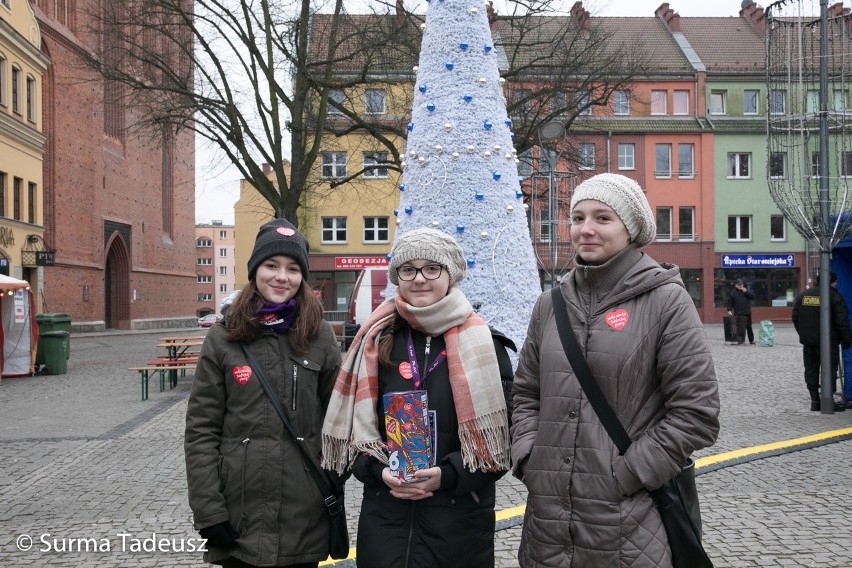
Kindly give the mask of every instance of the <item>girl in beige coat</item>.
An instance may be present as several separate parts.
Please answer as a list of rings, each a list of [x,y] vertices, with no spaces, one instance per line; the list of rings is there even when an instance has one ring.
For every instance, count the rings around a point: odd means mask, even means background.
[[[675,266],[662,266],[637,249],[653,241],[656,232],[651,209],[638,183],[623,176],[603,173],[577,186],[571,201],[571,240],[577,254],[575,267],[559,286],[567,304],[572,328],[597,383],[633,441],[627,452],[621,456],[589,403],[566,358],[557,332],[549,290],[537,300],[515,377],[512,452],[515,475],[523,480],[529,493],[519,553],[520,567],[670,567],[671,557],[665,529],[648,493],[678,473],[692,452],[713,444],[719,431],[719,402],[716,379],[704,329]]]

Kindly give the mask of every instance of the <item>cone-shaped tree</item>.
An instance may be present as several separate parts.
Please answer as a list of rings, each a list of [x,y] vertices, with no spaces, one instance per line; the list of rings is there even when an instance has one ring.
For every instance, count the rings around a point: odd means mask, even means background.
[[[468,264],[468,275],[460,286],[480,315],[493,327],[507,335],[520,347],[525,337],[532,306],[541,290],[519,183],[511,130],[498,68],[498,54],[495,50],[484,3],[467,0],[431,0],[427,8],[406,151],[397,217],[397,238],[416,227],[433,227],[453,235],[462,248]]]

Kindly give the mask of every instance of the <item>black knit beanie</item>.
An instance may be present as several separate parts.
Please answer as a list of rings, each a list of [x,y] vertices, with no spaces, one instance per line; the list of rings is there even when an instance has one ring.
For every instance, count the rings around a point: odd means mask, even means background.
[[[308,278],[308,243],[304,236],[290,223],[283,219],[274,219],[260,227],[253,250],[248,262],[248,274],[249,280],[253,280],[257,269],[265,260],[273,256],[280,255],[290,257],[298,263],[301,269],[303,280]]]

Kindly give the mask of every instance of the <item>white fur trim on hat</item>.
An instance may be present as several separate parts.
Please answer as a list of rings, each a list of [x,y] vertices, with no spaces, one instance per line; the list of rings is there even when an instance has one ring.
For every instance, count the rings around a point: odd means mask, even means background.
[[[603,173],[592,177],[578,185],[575,189],[571,198],[570,207],[572,212],[578,202],[585,200],[596,200],[606,204],[612,209],[624,224],[632,242],[639,247],[644,246],[652,242],[656,235],[656,224],[651,208],[643,190],[635,180],[619,174]]]
[[[402,264],[415,260],[426,260],[434,262],[446,267],[450,277],[450,286],[455,285],[464,279],[466,272],[466,263],[461,249],[455,240],[449,235],[439,230],[428,228],[421,228],[412,230],[397,238],[391,251],[391,258],[389,266],[388,276],[393,285],[398,285],[398,277],[397,270]]]

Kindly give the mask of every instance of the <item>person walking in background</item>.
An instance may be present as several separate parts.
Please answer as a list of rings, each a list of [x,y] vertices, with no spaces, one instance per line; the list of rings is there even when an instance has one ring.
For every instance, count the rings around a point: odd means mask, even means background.
[[[793,322],[803,348],[804,373],[806,385],[811,398],[810,411],[821,411],[820,388],[820,368],[821,364],[820,349],[820,296],[819,287],[820,277],[818,274],[815,286],[804,291],[796,299],[792,313]],[[830,273],[830,359],[832,382],[832,396],[836,390],[840,356],[838,346],[848,349],[852,344],[852,331],[850,327],[848,309],[845,301],[837,288],[837,278],[834,272]],[[835,402],[834,411],[842,411],[846,409],[846,402]]]
[[[273,220],[260,228],[248,265],[249,283],[233,301],[224,320],[211,327],[202,347],[186,413],[185,453],[189,500],[195,527],[207,541],[206,561],[226,567],[264,566],[314,568],[329,555],[329,521],[321,492],[307,471],[296,440],[288,433],[270,402],[241,346],[245,345],[277,393],[295,429],[318,462],[321,448],[320,430],[341,360],[339,345],[329,324],[323,320],[323,308],[307,283],[308,269],[307,241],[287,220]]]
[[[568,363],[555,322],[553,299],[549,291],[538,297],[515,375],[512,438],[513,472],[529,490],[518,558],[521,568],[566,566],[595,567],[671,568],[672,563],[667,534],[649,493],[677,475],[694,451],[713,445],[719,432],[719,392],[705,330],[675,265],[660,265],[638,249],[655,240],[655,218],[641,187],[633,180],[617,174],[598,174],[577,186],[571,199],[570,238],[576,253],[575,268],[563,278],[559,288],[567,306],[572,330],[599,387],[633,442],[621,456]]]
[[[752,319],[751,302],[754,298],[753,293],[749,291],[742,280],[738,279],[735,283],[734,289],[730,292],[727,303],[728,310],[728,314],[735,316],[738,341],[740,345],[744,344],[746,334],[751,345],[755,345],[754,334],[752,324]]]
[[[340,372],[323,429],[323,467],[342,473],[355,453],[352,472],[364,485],[357,535],[357,565],[366,568],[490,568],[494,567],[495,483],[509,467],[509,438],[506,403],[500,377],[512,378],[511,363],[500,335],[493,333],[473,308],[458,285],[466,275],[466,262],[459,245],[448,235],[432,228],[411,230],[398,238],[391,252],[388,279],[398,287],[395,296],[380,305],[357,333]],[[435,413],[436,466],[416,471],[412,482],[400,482],[390,471],[382,396],[388,392],[426,390],[429,411]]]

